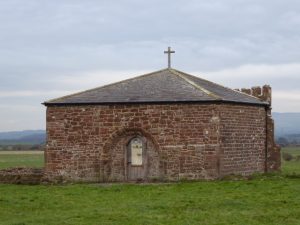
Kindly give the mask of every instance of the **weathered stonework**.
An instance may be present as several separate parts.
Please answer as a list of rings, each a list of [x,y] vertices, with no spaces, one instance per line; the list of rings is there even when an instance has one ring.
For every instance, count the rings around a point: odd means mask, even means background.
[[[47,106],[47,124],[46,171],[46,175],[49,180],[61,179],[63,180],[93,182],[122,181],[127,181],[126,156],[126,146],[131,139],[136,136],[142,136],[147,146],[147,181],[156,180],[205,179],[216,179],[230,174],[249,175],[255,172],[262,172],[280,169],[280,163],[272,134],[271,119],[269,114],[270,110],[263,106],[223,103],[204,103],[158,104],[119,104],[97,105]],[[266,92],[255,90],[260,95]]]
[[[15,184],[39,184],[43,181],[44,171],[43,169],[37,168],[30,168],[19,167],[15,168],[11,168],[5,169],[0,170],[0,183]]]
[[[281,150],[279,145],[276,145],[274,137],[274,121],[272,118],[271,110],[272,98],[272,90],[270,86],[269,85],[265,85],[261,88],[262,87],[254,87],[250,89],[242,89],[241,91],[247,94],[252,95],[260,99],[269,103],[269,107],[267,107],[266,112],[266,149],[265,153],[266,155],[265,168],[265,172],[268,172],[279,171],[281,167],[281,157],[280,150]]]

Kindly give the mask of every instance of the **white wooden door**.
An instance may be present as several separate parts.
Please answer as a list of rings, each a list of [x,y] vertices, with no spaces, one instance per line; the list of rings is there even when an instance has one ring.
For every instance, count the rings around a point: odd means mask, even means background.
[[[145,146],[142,139],[143,138],[137,137],[131,140],[128,147],[127,152],[127,172],[128,180],[133,181],[143,180],[145,179],[146,163],[146,157]]]

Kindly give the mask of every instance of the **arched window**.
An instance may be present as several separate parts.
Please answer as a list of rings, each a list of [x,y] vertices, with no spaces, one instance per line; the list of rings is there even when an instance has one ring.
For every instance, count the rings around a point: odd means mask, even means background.
[[[130,157],[129,155],[130,159],[131,165],[135,166],[139,166],[143,165],[143,142],[141,138],[137,137],[135,138],[133,138],[130,142]]]

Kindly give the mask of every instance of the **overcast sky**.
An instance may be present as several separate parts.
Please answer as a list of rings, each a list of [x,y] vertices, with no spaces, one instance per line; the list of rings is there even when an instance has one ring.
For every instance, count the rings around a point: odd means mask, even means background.
[[[300,112],[300,0],[294,0],[183,0],[153,0],[149,1],[129,0],[102,1],[98,0],[0,0],[0,131],[4,131],[45,128],[45,107],[41,105],[43,101],[71,93],[99,86],[167,67],[167,59],[163,52],[170,45],[176,52],[172,60],[172,67],[199,76],[232,88],[248,87],[269,84],[273,87],[273,112]]]

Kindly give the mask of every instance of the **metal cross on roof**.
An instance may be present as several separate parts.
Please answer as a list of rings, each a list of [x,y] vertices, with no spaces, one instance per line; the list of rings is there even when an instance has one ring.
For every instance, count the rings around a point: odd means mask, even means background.
[[[170,46],[169,48],[168,46],[168,50],[163,52],[166,54],[168,54],[168,68],[171,68],[171,54],[176,52],[174,51],[172,51]]]

